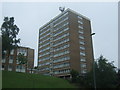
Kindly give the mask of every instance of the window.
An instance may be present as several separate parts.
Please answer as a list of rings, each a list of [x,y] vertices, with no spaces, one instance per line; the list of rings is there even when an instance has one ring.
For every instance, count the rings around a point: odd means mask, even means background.
[[[53,47],[54,45],[54,47],[64,43],[69,41],[69,38],[62,40],[56,43],[54,43]]]
[[[54,59],[53,63],[61,62],[62,61],[69,60],[71,58],[68,56],[66,56],[61,58],[55,59]]]
[[[13,58],[15,57],[11,56],[9,58],[9,63],[13,63]]]
[[[6,55],[5,53],[2,57],[2,59],[6,59]]]
[[[22,66],[21,72],[25,72],[25,68],[26,67]]]
[[[49,27],[49,25],[46,25],[46,26],[41,29],[40,28],[40,33],[42,33],[42,31],[43,31]]]
[[[50,68],[48,67],[43,67],[45,68],[41,68],[40,71],[50,70]]]
[[[81,63],[81,68],[86,68],[86,63]]]
[[[54,41],[59,40],[67,36],[69,36],[69,33],[65,33],[67,34],[63,34],[63,35],[59,37],[54,39]]]
[[[48,60],[50,59],[49,55],[48,57],[45,57],[41,59],[39,59],[39,61],[43,61]]]
[[[40,50],[39,52],[43,52],[50,49],[50,47],[46,47],[46,48]]]
[[[54,71],[54,74],[58,74],[65,73],[70,73],[70,69],[63,69],[65,70],[60,70]]]
[[[21,66],[19,65],[17,65],[16,69],[20,69]]]
[[[83,22],[79,20],[78,19],[78,23],[83,24]]]
[[[10,54],[13,55],[14,54],[14,50],[11,50]]]
[[[77,17],[82,20],[83,18],[80,16]]]
[[[54,49],[54,52],[64,49],[69,47],[69,44],[67,44],[62,46],[61,46]]]
[[[84,34],[84,32],[80,30],[78,31],[80,34]]]
[[[67,49],[66,51],[55,54],[54,57],[56,57],[64,55],[69,53],[69,51]]]
[[[17,65],[16,68],[16,72],[20,72],[20,65]]]
[[[57,30],[61,29],[69,24],[69,22],[67,22],[63,23],[62,25],[60,25],[54,29],[54,32],[59,31]]]
[[[40,44],[41,44],[51,39],[49,38],[47,38],[42,40],[41,39]]]
[[[80,46],[81,51],[82,50],[85,50],[85,47],[84,46]]]
[[[5,60],[7,59],[2,59],[2,63],[5,63]]]
[[[80,39],[84,39],[84,37],[83,36],[79,36]]]
[[[50,62],[46,62],[44,63],[38,65],[40,66],[50,65]]]
[[[50,31],[49,27],[48,29],[44,30],[45,31],[39,34],[42,35],[45,33],[51,32]]]
[[[84,41],[80,41],[80,44],[85,45],[85,42]]]
[[[25,67],[20,65],[17,65],[16,68],[16,72],[25,72]]]
[[[8,58],[13,60],[13,56],[11,56]]]
[[[24,56],[27,56],[27,50],[25,49],[19,48],[21,49],[18,49],[17,55],[19,55],[19,53],[24,54]]]
[[[50,35],[50,33],[47,33],[47,34],[41,37],[40,36],[40,40]]]
[[[82,75],[83,74],[87,73],[87,71],[88,70],[84,69],[82,70],[81,71]]]
[[[68,15],[68,12],[65,13],[61,16],[57,18],[53,21],[53,23],[57,23],[58,21],[59,20],[63,18],[67,15]]]
[[[8,65],[8,71],[12,71],[12,66],[10,65]]]
[[[86,59],[82,57],[80,60],[81,61],[86,61]]]
[[[59,31],[60,32],[55,33],[54,36],[56,36],[70,29],[68,27],[64,29]]]
[[[79,25],[78,28],[83,29],[83,26]]]
[[[51,53],[49,52],[45,52],[47,53],[40,54],[39,57],[46,56],[44,55],[49,55]]]
[[[17,56],[16,64],[19,64],[18,58]]]
[[[65,18],[62,20],[56,23],[54,26],[55,27],[59,25],[69,19],[68,18],[67,16],[66,18]]]
[[[11,59],[10,58],[9,63],[13,63],[13,60]]]
[[[42,46],[41,44],[39,48],[45,47],[46,46],[50,44],[50,42],[46,42],[48,43],[44,43]]]
[[[54,65],[53,68],[57,68],[66,67],[70,65],[69,63],[61,63],[63,64]]]
[[[85,56],[85,52],[80,52],[81,57],[82,56]]]

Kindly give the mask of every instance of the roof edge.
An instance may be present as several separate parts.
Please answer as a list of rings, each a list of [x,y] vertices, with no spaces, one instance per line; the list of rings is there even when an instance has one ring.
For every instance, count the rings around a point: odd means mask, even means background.
[[[45,24],[38,29],[40,30],[41,29],[48,24],[63,14],[69,11],[73,13],[83,17],[84,18],[88,20],[90,20],[90,19],[84,16],[79,13],[78,13],[75,11],[71,9],[67,8],[66,10],[56,16]]]
[[[89,18],[73,10],[69,8],[65,11],[70,11],[78,15],[83,17],[84,18],[88,20],[91,20]]]

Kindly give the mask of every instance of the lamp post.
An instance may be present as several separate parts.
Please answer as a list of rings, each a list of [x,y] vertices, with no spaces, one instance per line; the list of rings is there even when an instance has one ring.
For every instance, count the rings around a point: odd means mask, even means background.
[[[95,69],[95,61],[93,61],[93,73],[94,85],[95,90],[96,90],[96,82]],[[91,36],[95,35],[95,33],[91,33],[90,36],[93,37]],[[94,57],[94,52],[93,54],[93,59]],[[94,60],[95,60],[95,59],[94,58]]]

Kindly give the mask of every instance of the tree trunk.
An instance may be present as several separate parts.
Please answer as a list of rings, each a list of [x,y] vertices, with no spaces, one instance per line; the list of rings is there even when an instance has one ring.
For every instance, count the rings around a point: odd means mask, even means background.
[[[10,54],[10,50],[7,50],[6,53],[6,57],[5,66],[5,70],[8,71],[9,59]]]
[[[17,55],[17,48],[15,48],[14,51],[14,55],[13,62],[13,66],[12,70],[15,71],[16,71],[16,67]]]

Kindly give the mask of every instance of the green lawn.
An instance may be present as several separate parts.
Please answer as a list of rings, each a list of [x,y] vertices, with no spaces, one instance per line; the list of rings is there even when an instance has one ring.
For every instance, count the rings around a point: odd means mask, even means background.
[[[58,78],[50,76],[47,76],[35,74],[31,74],[21,73],[14,72],[2,71],[2,88],[76,88],[76,87],[72,85],[67,81],[63,79]]]

